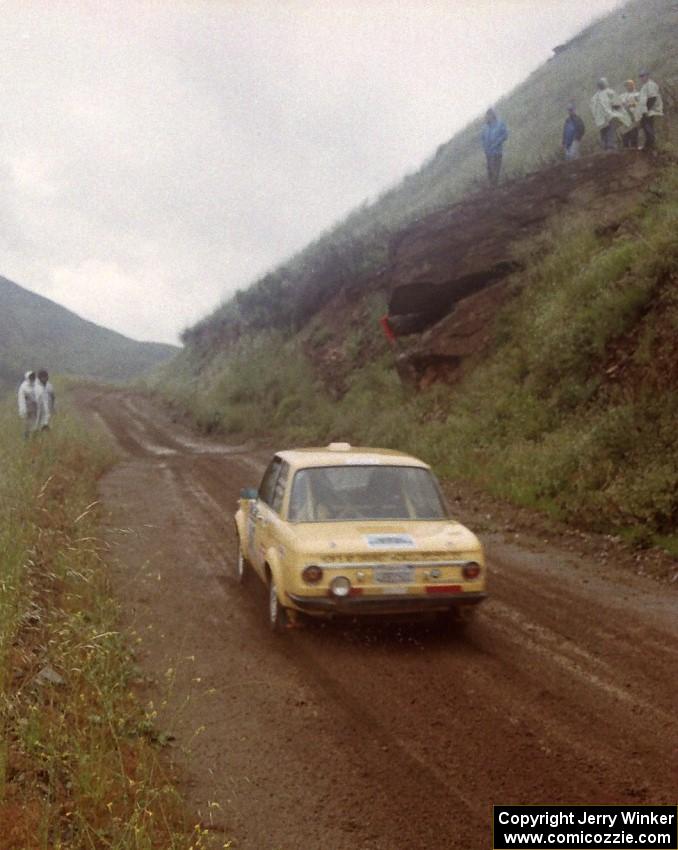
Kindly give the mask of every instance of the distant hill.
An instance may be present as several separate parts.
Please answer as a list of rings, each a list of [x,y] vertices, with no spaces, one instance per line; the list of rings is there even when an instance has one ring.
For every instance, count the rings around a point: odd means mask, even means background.
[[[84,376],[106,380],[126,380],[137,376],[174,356],[179,349],[171,345],[137,341],[83,319],[72,312],[48,299],[31,292],[0,276],[0,394],[17,385],[27,368],[47,368],[51,373]]]

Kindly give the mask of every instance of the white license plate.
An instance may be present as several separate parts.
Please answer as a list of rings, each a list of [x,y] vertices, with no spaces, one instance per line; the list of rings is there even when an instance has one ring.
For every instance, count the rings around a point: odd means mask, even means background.
[[[415,578],[415,567],[401,564],[390,567],[380,567],[375,569],[374,574],[374,578],[377,583],[388,584],[396,584],[400,585],[414,582]]]

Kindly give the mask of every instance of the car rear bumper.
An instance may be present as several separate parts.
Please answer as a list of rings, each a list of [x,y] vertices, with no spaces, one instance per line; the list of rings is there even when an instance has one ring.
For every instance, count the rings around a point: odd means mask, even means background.
[[[375,596],[359,595],[340,598],[330,596],[324,597],[306,597],[287,593],[289,599],[298,610],[311,614],[335,614],[358,615],[364,614],[419,613],[445,611],[467,606],[474,606],[482,602],[488,595],[484,592],[468,592],[451,594],[438,594],[431,596],[423,596],[407,594]]]

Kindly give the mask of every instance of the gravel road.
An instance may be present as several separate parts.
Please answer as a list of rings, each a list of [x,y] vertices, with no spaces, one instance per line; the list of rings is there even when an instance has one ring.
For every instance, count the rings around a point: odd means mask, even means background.
[[[236,584],[233,516],[240,487],[258,485],[266,456],[197,436],[147,399],[132,392],[79,389],[76,399],[113,434],[125,457],[101,482],[101,498],[106,506],[114,587],[124,605],[124,624],[138,641],[137,660],[147,679],[143,694],[158,712],[157,726],[175,737],[172,747],[187,799],[216,842],[244,850],[479,850],[489,849],[492,804],[676,803],[678,782],[678,585],[658,582],[589,557],[521,535],[520,543],[498,531],[481,532],[491,571],[490,597],[466,636],[451,636],[426,623],[381,625],[313,624],[277,637],[268,632],[264,588]]]

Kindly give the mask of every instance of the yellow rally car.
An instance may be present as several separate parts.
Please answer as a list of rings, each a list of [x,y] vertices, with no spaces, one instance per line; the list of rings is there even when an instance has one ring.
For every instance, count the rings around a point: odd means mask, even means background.
[[[456,621],[465,621],[486,595],[486,573],[482,546],[474,534],[449,516],[437,482],[428,466],[416,458],[394,451],[351,447],[348,443],[331,443],[327,448],[281,451],[273,457],[257,490],[243,490],[235,518],[238,538],[237,577],[242,583],[252,571],[269,587],[269,622],[274,631],[281,631],[301,612],[316,616],[437,613]]]

